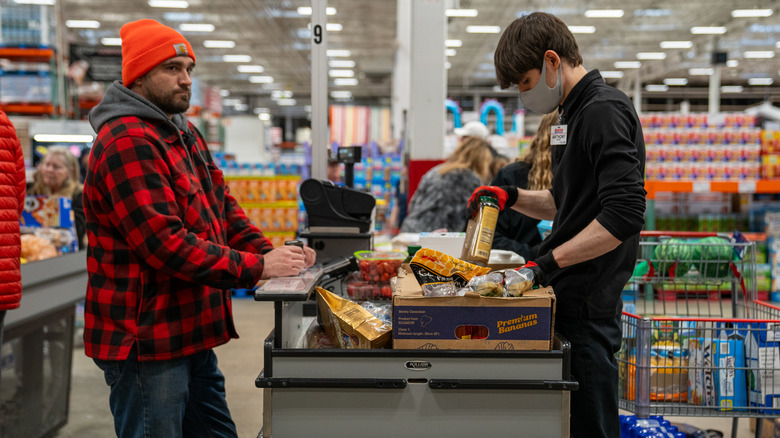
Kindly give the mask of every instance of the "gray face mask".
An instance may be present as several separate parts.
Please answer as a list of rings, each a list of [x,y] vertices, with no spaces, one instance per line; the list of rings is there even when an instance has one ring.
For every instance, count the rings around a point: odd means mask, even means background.
[[[546,63],[543,63],[540,78],[537,84],[530,90],[518,94],[524,107],[535,113],[544,115],[553,111],[559,105],[562,98],[562,84],[561,67],[558,68],[557,81],[553,88],[549,88],[546,83]]]

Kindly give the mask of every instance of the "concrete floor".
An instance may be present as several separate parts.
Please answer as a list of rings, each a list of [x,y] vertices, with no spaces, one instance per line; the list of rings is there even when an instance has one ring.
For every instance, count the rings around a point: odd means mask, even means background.
[[[254,380],[262,369],[263,353],[262,349],[263,341],[273,326],[273,308],[271,303],[260,303],[247,298],[234,299],[234,316],[240,338],[216,349],[220,367],[226,377],[227,400],[240,438],[256,438],[262,426],[262,391],[254,386]],[[109,390],[103,379],[103,374],[84,353],[83,345],[77,344],[73,354],[72,384],[70,398],[70,410],[68,423],[56,434],[56,438],[104,438],[114,436],[113,421],[108,405]],[[731,436],[732,418],[693,418],[667,417],[674,423],[686,423],[704,429],[717,429],[727,437]],[[747,419],[740,419],[736,436],[740,438],[752,437]]]

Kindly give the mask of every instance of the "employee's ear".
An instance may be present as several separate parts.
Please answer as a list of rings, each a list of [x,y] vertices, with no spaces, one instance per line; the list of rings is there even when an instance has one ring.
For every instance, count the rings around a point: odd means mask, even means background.
[[[556,68],[557,68],[560,62],[560,58],[555,51],[551,50],[547,50],[544,55],[544,61],[550,63],[551,67]]]

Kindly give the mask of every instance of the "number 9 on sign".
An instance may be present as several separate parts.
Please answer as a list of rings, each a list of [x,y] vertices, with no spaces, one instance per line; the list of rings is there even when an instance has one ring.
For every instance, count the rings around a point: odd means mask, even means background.
[[[322,32],[322,26],[318,24],[313,27],[313,39],[315,44],[321,44],[323,35]]]

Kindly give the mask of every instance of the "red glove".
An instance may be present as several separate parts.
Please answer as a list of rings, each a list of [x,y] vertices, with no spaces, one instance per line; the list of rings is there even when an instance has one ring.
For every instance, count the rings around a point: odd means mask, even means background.
[[[517,188],[513,186],[479,186],[472,194],[469,199],[467,209],[468,217],[473,217],[479,209],[479,196],[490,196],[497,200],[500,212],[507,206],[512,207],[517,200],[518,196]]]

